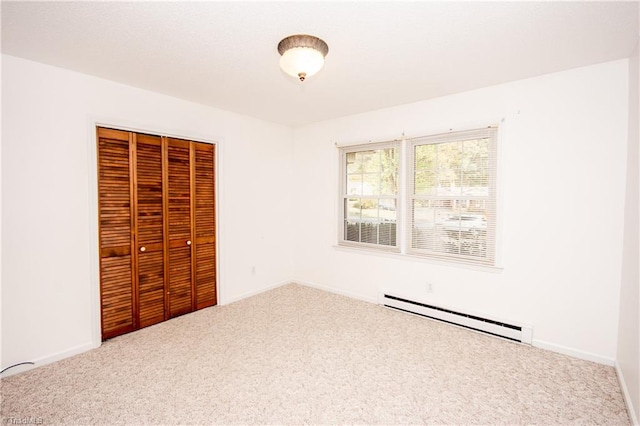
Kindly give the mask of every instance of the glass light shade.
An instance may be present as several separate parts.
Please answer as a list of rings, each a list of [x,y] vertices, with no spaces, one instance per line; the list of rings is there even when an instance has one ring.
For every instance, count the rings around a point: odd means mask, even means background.
[[[319,51],[309,47],[294,47],[296,48],[291,48],[282,54],[280,61],[280,66],[285,73],[302,80],[315,74],[322,69],[324,62],[324,55]]]

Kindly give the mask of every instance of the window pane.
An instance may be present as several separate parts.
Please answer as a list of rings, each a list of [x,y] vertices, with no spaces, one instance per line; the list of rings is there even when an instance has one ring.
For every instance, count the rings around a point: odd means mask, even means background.
[[[463,145],[462,168],[462,178],[463,194],[471,196],[489,196],[489,139],[473,140],[465,141]]]
[[[344,237],[346,241],[351,241],[391,246],[396,246],[396,200],[386,198],[374,199],[350,198],[345,201]]]
[[[357,174],[355,175],[347,175],[347,195],[362,195],[362,174]]]
[[[396,221],[390,222],[386,222],[382,221],[379,226],[379,245],[396,246]]]
[[[396,234],[397,212],[396,205],[398,200],[392,199],[378,199],[379,217],[379,244],[383,245],[394,246],[396,245]]]
[[[417,145],[414,149],[414,153],[415,169],[418,170],[431,169],[435,169],[436,165],[437,157],[437,144],[427,144],[425,145]]]
[[[345,201],[345,205],[346,219],[350,221],[361,221],[361,212],[360,203],[359,199],[351,198],[346,200]]]
[[[431,195],[435,193],[437,162],[437,145],[433,144],[429,144],[427,145],[419,145],[414,147],[414,166],[415,170],[414,177],[414,193],[417,194]]]
[[[345,234],[344,236],[345,240],[350,241],[360,241],[360,233],[361,211],[359,207],[359,200],[351,198],[344,201],[344,207],[345,214],[344,223],[344,230]]]
[[[376,173],[371,173],[363,174],[362,177],[363,181],[362,186],[362,195],[380,195],[380,172]]]
[[[413,217],[412,248],[433,250],[435,238],[434,232],[435,220],[435,212],[431,205],[431,201],[416,200],[413,203],[412,209],[413,213]]]
[[[364,220],[378,220],[378,214],[377,199],[358,199],[355,205],[360,208],[361,212],[361,218]]]
[[[362,172],[361,167],[361,163],[360,159],[357,155],[357,153],[353,152],[355,153],[347,153],[346,156],[347,173],[350,174],[358,172]]]
[[[461,194],[461,170],[462,144],[459,142],[445,143],[437,144],[437,195],[440,196],[457,196]]]
[[[395,215],[397,208],[397,200],[390,198],[380,198],[378,202],[378,206],[380,211],[380,216],[389,219],[392,215],[395,221]]]
[[[361,222],[361,242],[373,244],[378,244],[378,224],[374,222]]]
[[[361,171],[366,173],[369,172],[379,173],[380,169],[380,150],[372,150],[359,152],[356,154],[361,158],[362,164],[362,169]]]
[[[414,147],[414,195],[435,195],[443,197],[476,196],[489,196],[489,140],[485,138],[463,141],[418,145]]]
[[[435,185],[436,175],[435,170],[417,170],[414,175],[414,193],[420,195],[435,195]]]
[[[412,248],[429,250],[434,251],[444,251],[443,238],[444,232],[443,227],[443,223],[452,213],[454,208],[452,200],[415,200],[413,204],[413,228]]]
[[[451,254],[484,258],[486,256],[487,236],[486,207],[486,200],[414,200],[413,207],[413,219],[412,248],[431,251],[444,254]]]
[[[345,221],[344,229],[345,233],[344,239],[347,241],[351,241],[360,242],[360,222]]]
[[[366,195],[370,196],[385,195],[397,195],[398,191],[398,161],[397,148],[384,148],[386,149],[371,150],[348,153],[346,155],[346,169],[347,173],[346,178],[347,186],[346,190],[348,195]]]
[[[446,252],[459,255],[483,257],[486,255],[486,241],[487,229],[485,215],[476,214],[460,213],[452,215],[445,220],[444,225],[446,244]]]
[[[380,194],[390,195],[394,195],[398,193],[398,156],[395,148],[387,148],[380,151],[381,167],[381,174],[380,178],[381,186]]]

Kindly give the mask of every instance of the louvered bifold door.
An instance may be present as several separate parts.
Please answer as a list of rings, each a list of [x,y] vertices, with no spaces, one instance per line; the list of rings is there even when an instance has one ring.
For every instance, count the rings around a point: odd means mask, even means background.
[[[139,327],[145,327],[165,320],[165,312],[164,253],[163,196],[163,162],[162,137],[143,134],[135,134],[136,172],[136,226],[137,232],[136,241],[138,264]]]
[[[130,140],[132,135],[128,132],[99,128],[97,132],[98,156],[99,237],[100,257],[100,293],[102,338],[105,339],[137,329],[136,314],[135,274],[133,254],[133,238],[134,220],[132,211],[133,203],[132,160]]]
[[[196,309],[215,305],[217,301],[216,284],[215,200],[215,145],[210,144],[193,142],[195,185],[195,240],[194,244],[195,264]]]
[[[192,240],[191,231],[192,227],[191,202],[191,195],[192,191],[190,142],[171,138],[165,138],[168,162],[168,167],[166,192],[168,221],[166,222],[168,238],[167,242],[168,260],[166,268],[168,279],[168,302],[169,316],[174,317],[194,310],[193,302],[192,255]]]

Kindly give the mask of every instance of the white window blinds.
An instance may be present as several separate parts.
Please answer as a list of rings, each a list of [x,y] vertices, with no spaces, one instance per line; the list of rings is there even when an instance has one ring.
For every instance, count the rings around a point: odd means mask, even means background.
[[[497,128],[484,128],[470,131],[455,132],[410,140],[407,144],[407,184],[405,200],[407,207],[407,224],[406,253],[411,254],[478,264],[495,265]]]

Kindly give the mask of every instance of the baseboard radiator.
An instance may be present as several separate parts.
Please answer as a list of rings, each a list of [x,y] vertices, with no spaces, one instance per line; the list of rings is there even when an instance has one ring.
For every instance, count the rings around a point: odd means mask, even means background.
[[[532,340],[532,327],[524,325],[508,324],[503,322],[455,311],[432,305],[422,303],[387,294],[381,294],[381,304],[390,308],[419,315],[436,320],[459,326],[506,339],[530,345]]]

